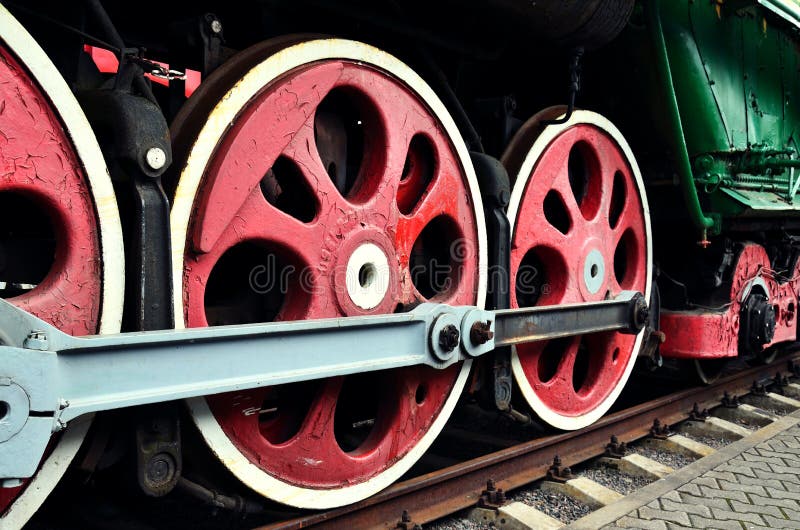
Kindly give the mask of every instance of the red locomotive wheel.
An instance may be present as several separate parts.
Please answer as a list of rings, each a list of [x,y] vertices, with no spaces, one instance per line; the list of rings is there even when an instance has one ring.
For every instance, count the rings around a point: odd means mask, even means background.
[[[281,47],[269,42],[240,54],[205,83],[176,120],[173,132],[177,144],[186,143],[186,164],[177,187],[172,216],[177,315],[183,315],[187,327],[363,315],[404,311],[427,299],[453,304],[482,304],[485,296],[485,231],[479,194],[465,146],[442,104],[418,76],[396,59],[365,44],[322,38]],[[190,411],[205,440],[221,460],[240,480],[269,498],[298,507],[323,508],[355,502],[383,488],[401,476],[433,441],[456,402],[469,372],[469,363],[443,371],[417,367],[218,395],[190,402]]]
[[[514,182],[508,213],[512,228],[511,265],[512,307],[597,301],[612,298],[624,290],[636,290],[649,296],[651,277],[651,242],[647,203],[641,178],[632,153],[617,129],[600,115],[578,110],[566,124],[542,126],[541,121],[562,113],[556,107],[539,114],[523,127],[504,155],[503,160]],[[535,413],[544,421],[558,428],[570,430],[581,428],[595,421],[608,410],[629,377],[642,337],[610,332],[529,344],[517,347],[512,360],[513,371],[520,390]]]
[[[121,229],[113,191],[99,148],[86,120],[64,80],[35,41],[4,8],[0,7],[0,176],[0,296],[69,334],[84,335],[119,331],[122,310],[123,274]],[[89,421],[77,421],[61,436],[54,438],[37,474],[17,487],[0,488],[0,526],[11,529],[22,526],[52,490],[79,448],[89,426]]]

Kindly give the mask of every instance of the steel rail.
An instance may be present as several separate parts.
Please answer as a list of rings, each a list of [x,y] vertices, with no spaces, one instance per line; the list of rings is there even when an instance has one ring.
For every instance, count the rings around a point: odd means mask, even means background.
[[[702,409],[719,405],[724,392],[745,393],[755,381],[765,381],[786,368],[786,362],[800,362],[800,352],[793,352],[772,365],[751,367],[721,379],[709,386],[686,389],[606,416],[596,423],[582,430],[543,437],[398,483],[364,501],[334,510],[311,513],[289,520],[258,527],[257,530],[298,529],[313,526],[317,528],[347,528],[351,530],[366,528],[397,528],[403,511],[407,510],[415,523],[426,523],[475,505],[488,479],[494,480],[497,487],[507,491],[544,478],[555,456],[560,456],[563,466],[573,466],[604,454],[605,447],[613,434],[621,441],[630,442],[647,436],[655,419],[668,426],[688,419],[695,403]]]

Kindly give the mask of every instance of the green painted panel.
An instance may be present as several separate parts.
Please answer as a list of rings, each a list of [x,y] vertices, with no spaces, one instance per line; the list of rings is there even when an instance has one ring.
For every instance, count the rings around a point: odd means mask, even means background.
[[[798,135],[800,135],[800,50],[797,43],[787,36],[782,34],[781,59],[781,83],[784,88],[783,101],[783,110],[784,118],[782,126],[782,137],[787,145],[798,151]]]
[[[742,19],[726,10],[718,9],[713,2],[689,2],[690,27],[707,79],[708,89],[713,95],[714,107],[723,125],[727,145],[724,149],[743,149],[747,147],[747,117],[743,111],[744,75],[742,60]],[[690,152],[707,152],[716,150],[705,142],[690,143]]]
[[[779,148],[783,146],[783,90],[781,76],[781,56],[784,40],[781,32],[768,25],[760,9],[751,8],[742,12],[743,39],[746,44],[744,48],[745,93],[745,107],[747,114],[748,136],[747,147]]]
[[[693,33],[689,16],[691,4],[681,1],[661,1],[663,30],[679,109],[684,130],[684,135],[690,155],[713,151],[727,150],[729,146],[728,133],[723,116],[709,84],[709,79]]]
[[[693,178],[710,214],[729,216],[748,215],[779,210],[800,211],[800,200],[794,201],[800,178],[800,155],[797,150],[797,136],[800,132],[800,89],[800,68],[797,29],[773,16],[755,0],[717,1],[668,0],[660,2],[665,45],[682,126],[686,152],[691,162]]]

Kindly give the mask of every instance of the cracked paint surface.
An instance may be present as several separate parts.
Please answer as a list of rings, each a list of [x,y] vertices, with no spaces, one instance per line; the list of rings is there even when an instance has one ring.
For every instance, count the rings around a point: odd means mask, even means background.
[[[733,270],[728,302],[716,310],[700,309],[692,311],[662,312],[661,327],[667,338],[660,348],[662,356],[680,358],[709,358],[736,357],[739,352],[739,334],[741,307],[750,285],[756,280],[763,283],[762,290],[765,286],[769,300],[775,310],[776,324],[773,339],[765,348],[783,342],[797,340],[797,308],[800,291],[800,262],[788,275],[788,281],[778,281],[766,251],[762,246],[751,243],[746,244],[738,256]]]
[[[623,151],[608,133],[593,125],[577,124],[560,133],[541,154],[528,178],[517,216],[511,244],[511,285],[518,287],[511,290],[511,307],[524,307],[526,298],[535,295],[535,306],[598,301],[615,297],[624,290],[644,292],[647,281],[646,225],[643,206],[631,168]],[[525,379],[547,410],[566,417],[582,416],[594,410],[618,387],[634,351],[636,336],[610,332],[526,344],[516,346]],[[587,267],[587,262],[598,257],[596,267]]]
[[[345,61],[329,61],[297,69],[266,88],[242,111],[218,145],[209,163],[195,202],[195,218],[189,229],[184,272],[184,299],[188,326],[208,326],[204,302],[205,290],[214,267],[225,252],[243,242],[259,242],[283,253],[291,264],[307,272],[306,283],[291,282],[276,320],[291,320],[385,313],[426,300],[412,282],[410,264],[415,243],[424,229],[437,219],[445,219],[451,241],[440,241],[445,247],[459,240],[451,282],[433,299],[454,304],[474,304],[477,296],[478,269],[477,220],[462,166],[441,125],[413,92],[401,82],[370,67]],[[421,367],[372,374],[375,392],[361,398],[375,401],[378,413],[368,437],[353,450],[344,450],[334,431],[338,402],[347,380],[336,378],[304,386],[297,397],[281,404],[277,414],[267,406],[276,389],[266,389],[208,397],[209,406],[228,437],[249,460],[271,475],[299,486],[324,489],[366,481],[401,459],[429,429],[451,391],[461,367],[438,372]],[[336,187],[321,160],[314,131],[315,112],[327,94],[336,89],[343,89],[353,96],[364,122],[365,137],[359,177],[345,196]],[[370,310],[361,309],[348,298],[344,276],[348,257],[364,242],[379,246],[390,263],[390,288],[382,301]],[[308,190],[307,200],[314,204],[314,218],[307,223],[269,204],[259,184],[280,155],[289,159]],[[429,183],[417,179],[412,168],[404,177],[404,168],[418,163],[408,150],[413,137],[423,137],[432,149],[434,162]]]
[[[101,257],[97,220],[87,181],[70,139],[46,98],[27,72],[4,47],[0,47],[0,193],[17,195],[33,201],[50,219],[57,241],[51,269],[42,282],[29,292],[8,300],[71,335],[88,335],[98,332],[101,292]],[[24,490],[24,485],[20,488],[0,489],[0,513]]]

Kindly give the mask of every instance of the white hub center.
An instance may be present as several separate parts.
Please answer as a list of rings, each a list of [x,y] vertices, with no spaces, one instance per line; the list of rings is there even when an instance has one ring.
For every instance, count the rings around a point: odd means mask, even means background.
[[[353,303],[362,309],[369,310],[378,306],[384,298],[388,290],[390,281],[390,272],[388,260],[381,248],[372,243],[363,243],[351,255],[347,263],[346,280],[346,286],[348,294]]]
[[[592,295],[598,292],[602,286],[605,275],[605,269],[603,257],[599,250],[595,249],[590,252],[587,256],[584,265],[584,280],[586,288]]]

